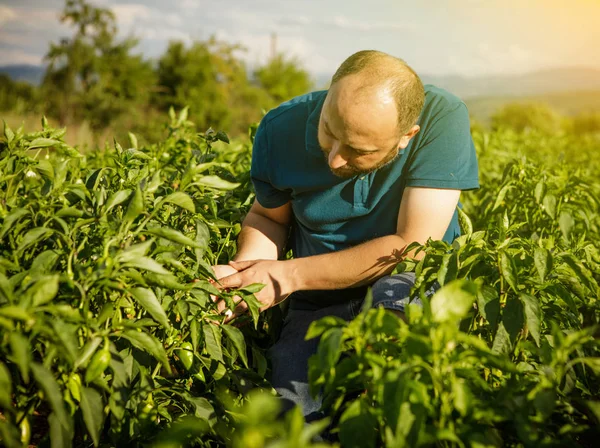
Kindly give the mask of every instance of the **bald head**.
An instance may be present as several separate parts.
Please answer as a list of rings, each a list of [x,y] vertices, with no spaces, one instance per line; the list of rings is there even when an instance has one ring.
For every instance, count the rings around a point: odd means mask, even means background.
[[[412,126],[416,123],[424,103],[424,91],[422,83],[416,73],[402,60],[382,52],[371,50],[365,50],[352,55],[342,63],[332,78],[332,87],[346,78],[351,77],[353,82],[344,82],[343,90],[349,90],[345,93],[351,97],[363,99],[367,96],[373,97],[374,94],[378,101],[393,101],[396,110],[398,131],[400,136],[410,130]]]

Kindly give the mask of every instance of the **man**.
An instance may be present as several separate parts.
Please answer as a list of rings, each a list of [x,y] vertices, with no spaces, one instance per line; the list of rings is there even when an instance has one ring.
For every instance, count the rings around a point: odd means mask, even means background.
[[[429,238],[451,241],[459,234],[456,208],[461,190],[478,188],[478,170],[466,107],[458,98],[433,86],[423,86],[417,75],[401,60],[378,51],[362,51],[349,57],[337,70],[328,91],[310,93],[294,99],[269,112],[261,122],[255,137],[251,173],[257,198],[244,221],[238,240],[238,251],[230,265],[213,267],[223,288],[237,288],[254,283],[266,284],[257,296],[265,309],[278,304],[289,296],[289,308],[279,340],[270,350],[272,365],[272,384],[283,397],[302,406],[307,421],[317,417],[321,400],[313,400],[308,393],[307,360],[316,351],[317,340],[303,341],[309,323],[326,315],[336,315],[349,320],[356,316],[368,285],[373,285],[373,306],[384,306],[402,316],[415,275],[389,276],[411,242],[425,243]],[[294,259],[280,260],[287,247],[291,247]],[[243,301],[236,309],[230,319],[245,312]]]

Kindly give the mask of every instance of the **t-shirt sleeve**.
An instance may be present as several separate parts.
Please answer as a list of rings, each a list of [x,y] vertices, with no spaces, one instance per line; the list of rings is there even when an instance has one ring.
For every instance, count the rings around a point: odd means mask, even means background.
[[[251,167],[250,174],[258,202],[265,208],[274,208],[279,207],[289,202],[290,198],[289,192],[275,188],[271,182],[270,170],[274,168],[274,161],[271,157],[271,150],[269,143],[267,121],[266,116],[261,122],[256,132],[253,145]]]
[[[468,111],[463,102],[443,114],[421,131],[423,134],[408,166],[407,181],[406,186],[466,190],[479,188],[478,171],[478,164],[474,146],[470,131],[470,125]]]

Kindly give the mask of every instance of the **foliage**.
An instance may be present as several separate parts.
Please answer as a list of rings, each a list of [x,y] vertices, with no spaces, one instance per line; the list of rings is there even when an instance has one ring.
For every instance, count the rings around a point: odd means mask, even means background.
[[[38,103],[38,92],[32,85],[21,81],[14,81],[8,76],[4,74],[0,74],[0,110],[11,110],[17,113],[22,114],[29,111],[32,106],[35,107]]]
[[[426,253],[421,261],[408,260],[398,265],[398,271],[415,271],[417,280],[413,293],[420,296],[424,306],[409,305],[407,325],[382,309],[370,310],[365,306],[360,316],[351,323],[329,318],[313,323],[306,337],[321,337],[317,354],[310,361],[310,380],[313,393],[323,391],[325,413],[333,417],[332,433],[338,436],[343,446],[485,446],[595,446],[600,422],[600,348],[599,337],[600,223],[600,162],[594,155],[600,145],[598,139],[570,137],[545,139],[506,132],[475,135],[479,157],[482,188],[466,195],[461,220],[464,234],[451,244],[433,240],[420,249]],[[429,301],[422,293],[436,282],[443,286]],[[587,153],[576,158],[570,154]]]
[[[275,106],[289,99],[307,92],[311,90],[313,85],[308,72],[302,69],[296,59],[291,59],[287,60],[283,54],[278,54],[265,65],[257,69],[254,74],[255,77],[260,86],[268,93],[272,100],[272,106]]]
[[[218,129],[229,129],[233,126],[258,121],[260,108],[267,105],[268,98],[263,91],[251,85],[248,80],[245,65],[235,56],[242,48],[238,45],[231,45],[212,38],[205,42],[195,42],[188,48],[181,42],[171,42],[165,53],[158,61],[158,87],[157,102],[164,111],[173,106],[179,109],[189,104],[191,112],[201,128],[211,126]]]
[[[126,149],[117,143],[111,148],[84,155],[63,142],[64,129],[51,129],[44,119],[42,131],[27,134],[5,127],[5,138],[0,144],[0,384],[2,388],[0,434],[3,444],[10,447],[29,443],[61,446],[142,444],[154,439],[166,425],[174,431],[193,417],[198,438],[204,446],[233,443],[231,428],[243,416],[244,394],[253,387],[270,387],[263,381],[267,366],[263,351],[277,329],[277,309],[259,316],[255,288],[221,293],[213,285],[212,265],[233,256],[239,223],[252,198],[248,173],[250,154],[246,143],[223,150],[227,135],[210,130],[196,135],[184,109],[178,117],[171,111],[167,138],[162,143],[141,148],[132,133]],[[240,295],[253,311],[240,328],[222,324],[209,295],[214,293],[231,306],[233,294]],[[23,428],[31,428],[32,440],[20,435]],[[288,422],[300,433],[296,418]]]
[[[560,116],[548,106],[540,103],[512,103],[505,106],[497,112],[491,118],[492,129],[510,129],[519,132],[530,130],[538,130],[548,134],[555,134],[561,131],[562,125]]]
[[[49,64],[42,85],[43,95],[47,102],[47,107],[51,114],[58,117],[62,124],[84,119],[96,130],[106,127],[126,113],[131,113],[139,103],[144,103],[148,101],[154,75],[151,66],[140,57],[129,54],[137,42],[133,39],[128,39],[121,42],[116,41],[117,28],[114,14],[108,9],[94,7],[82,0],[67,0],[60,22],[71,24],[77,29],[72,39],[64,38],[57,44],[52,43],[46,58]]]

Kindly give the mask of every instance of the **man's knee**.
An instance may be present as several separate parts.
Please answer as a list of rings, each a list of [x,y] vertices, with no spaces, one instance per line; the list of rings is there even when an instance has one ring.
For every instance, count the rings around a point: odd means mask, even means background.
[[[372,287],[372,291],[374,303],[382,301],[386,301],[394,299],[398,300],[409,297],[411,288],[412,288],[415,282],[415,273],[403,273],[400,274],[385,276],[375,282]]]

